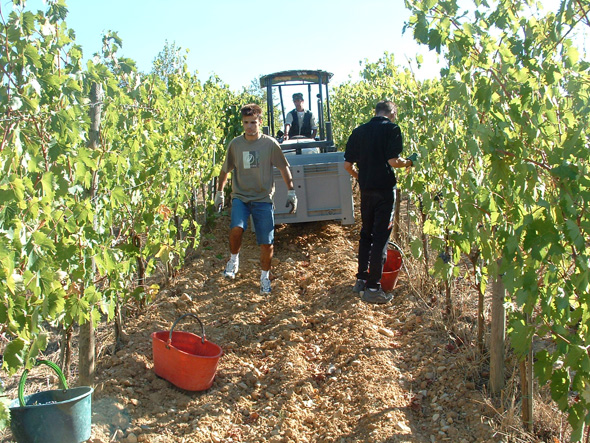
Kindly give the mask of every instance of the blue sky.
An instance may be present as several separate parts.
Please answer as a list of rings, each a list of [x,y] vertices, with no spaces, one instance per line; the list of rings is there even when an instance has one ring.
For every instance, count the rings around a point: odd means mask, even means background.
[[[203,80],[215,73],[234,90],[240,90],[262,75],[288,69],[321,69],[334,73],[333,82],[338,83],[357,76],[361,60],[377,61],[386,51],[393,54],[397,64],[408,65],[408,59],[414,60],[417,53],[425,54],[425,68],[416,73],[420,79],[437,75],[434,55],[428,57],[427,50],[415,44],[410,34],[402,35],[402,28],[409,15],[403,6],[403,0],[318,0],[314,1],[240,0],[159,0],[66,0],[69,12],[65,23],[76,32],[76,42],[83,47],[85,58],[100,50],[102,33],[109,30],[116,31],[123,41],[122,55],[134,59],[142,71],[150,71],[154,58],[163,48],[166,40],[189,51],[187,61],[191,72],[197,71]],[[47,9],[41,0],[28,0],[27,10]],[[1,0],[4,13],[11,9],[10,0]]]
[[[262,75],[283,70],[298,69],[321,69],[334,73],[332,83],[339,83],[358,76],[361,60],[375,62],[386,52],[393,54],[398,65],[411,66],[419,79],[432,78],[439,73],[435,55],[414,42],[410,32],[402,34],[403,24],[410,18],[402,0],[302,0],[296,1],[258,0],[66,0],[69,12],[65,23],[76,32],[76,42],[82,46],[86,60],[100,50],[102,33],[110,30],[116,31],[123,41],[121,55],[134,59],[141,71],[149,72],[155,57],[164,47],[166,41],[189,51],[187,61],[191,72],[197,71],[202,81],[215,73],[236,92],[248,86]],[[27,10],[47,9],[42,0],[27,0]],[[6,16],[12,7],[12,0],[1,0],[3,12]],[[545,7],[555,10],[560,0],[544,0]],[[422,68],[418,69],[415,60],[417,53],[424,57]],[[586,38],[582,39],[583,46],[587,47],[590,37],[585,29]],[[464,0],[467,6],[473,7],[471,0]]]

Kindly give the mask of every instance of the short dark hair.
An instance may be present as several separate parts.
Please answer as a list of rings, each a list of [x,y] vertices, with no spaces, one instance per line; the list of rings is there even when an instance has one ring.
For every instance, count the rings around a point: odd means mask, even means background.
[[[377,104],[375,108],[375,114],[382,114],[380,113],[392,114],[394,117],[394,119],[397,119],[397,106],[391,101],[387,100],[383,100],[378,103]]]
[[[250,116],[254,116],[258,117],[258,119],[262,120],[262,109],[259,105],[251,103],[244,106],[240,110],[242,117]]]

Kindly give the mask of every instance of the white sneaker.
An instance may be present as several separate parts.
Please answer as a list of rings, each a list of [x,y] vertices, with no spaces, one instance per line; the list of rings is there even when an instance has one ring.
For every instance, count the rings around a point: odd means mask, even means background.
[[[230,259],[227,263],[225,269],[223,273],[226,278],[234,279],[237,273],[238,273],[239,265],[239,259],[234,260],[236,261]]]
[[[266,294],[270,294],[271,292],[271,283],[269,278],[262,278],[260,282],[261,282],[261,286],[260,293],[264,295]]]

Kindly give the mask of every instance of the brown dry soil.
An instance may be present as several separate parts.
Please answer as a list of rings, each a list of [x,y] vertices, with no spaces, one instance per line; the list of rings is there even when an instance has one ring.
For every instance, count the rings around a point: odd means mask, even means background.
[[[473,343],[475,324],[467,315],[454,320],[451,328],[435,314],[443,308],[430,295],[427,303],[416,288],[407,266],[402,270],[393,301],[387,305],[368,305],[351,291],[356,267],[356,244],[359,230],[358,214],[355,226],[341,226],[337,221],[277,226],[273,267],[273,290],[270,296],[259,295],[259,251],[252,231],[245,233],[239,274],[235,280],[226,280],[221,274],[228,256],[227,240],[229,215],[221,215],[183,269],[146,309],[128,308],[125,344],[115,352],[111,330],[99,334],[96,386],[92,406],[92,442],[446,442],[489,442],[503,440],[490,425],[493,413],[485,399],[486,372]],[[156,376],[153,369],[151,332],[170,330],[173,322],[188,311],[196,314],[204,322],[207,339],[223,348],[212,388],[202,392],[187,392]],[[36,374],[26,390],[55,384],[55,377]],[[188,316],[174,330],[201,333],[197,323]],[[9,398],[16,398],[16,377],[7,381]],[[3,443],[11,441],[10,431],[0,431]],[[57,359],[58,351],[48,357]]]

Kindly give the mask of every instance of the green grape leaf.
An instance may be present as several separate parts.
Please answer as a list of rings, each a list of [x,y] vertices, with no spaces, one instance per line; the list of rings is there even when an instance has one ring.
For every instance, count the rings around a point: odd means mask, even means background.
[[[534,333],[534,329],[531,325],[527,325],[522,319],[515,319],[510,323],[511,329],[510,333],[511,343],[513,348],[517,354],[522,356],[527,354],[530,348],[532,339]]]
[[[536,353],[535,356],[534,369],[535,375],[539,378],[539,382],[542,386],[549,381],[551,377],[553,370],[553,362],[552,362],[549,354],[545,349]]]
[[[2,388],[0,386],[0,429],[4,429],[4,428],[8,427],[10,420],[10,400],[5,396]]]
[[[583,250],[586,242],[577,224],[572,220],[566,220],[565,222],[566,232],[568,239],[575,245],[578,250]]]
[[[565,410],[568,404],[568,399],[569,387],[570,383],[567,371],[564,368],[555,370],[551,376],[551,395],[553,400],[559,405],[560,409]]]
[[[11,375],[15,373],[18,369],[24,367],[26,362],[27,352],[27,345],[25,341],[20,338],[16,338],[9,343],[6,347],[4,351],[3,358],[4,362],[3,364],[3,368],[7,369]]]
[[[112,203],[118,205],[125,204],[129,201],[129,197],[128,194],[123,187],[119,186],[116,186],[111,192]]]

